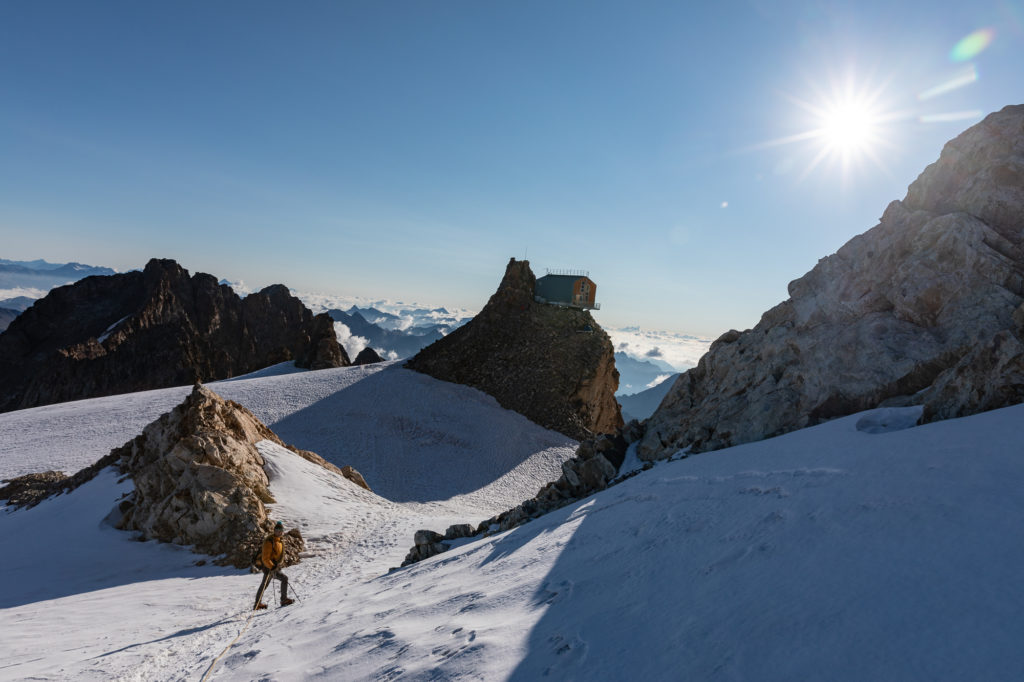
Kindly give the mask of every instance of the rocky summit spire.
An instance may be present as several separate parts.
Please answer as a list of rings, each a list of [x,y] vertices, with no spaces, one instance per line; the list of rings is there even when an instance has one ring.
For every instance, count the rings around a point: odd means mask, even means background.
[[[880,405],[924,405],[924,420],[961,416],[1024,401],[1024,104],[994,113],[947,144],[937,162],[930,165],[910,187],[905,200],[890,203],[877,226],[856,237],[789,286],[790,298],[765,313],[755,329],[728,332],[717,340],[695,368],[681,375],[650,420],[638,453],[645,459],[663,458],[682,448],[705,451],[769,437]]]
[[[598,433],[610,433],[622,425],[621,413],[614,396],[619,381],[611,341],[587,311],[541,304],[534,301],[535,277],[527,262],[513,259],[509,262],[499,287],[482,310],[467,324],[426,348],[406,363],[407,367],[446,381],[468,385],[490,394],[505,408],[514,410],[541,425],[580,440]]]

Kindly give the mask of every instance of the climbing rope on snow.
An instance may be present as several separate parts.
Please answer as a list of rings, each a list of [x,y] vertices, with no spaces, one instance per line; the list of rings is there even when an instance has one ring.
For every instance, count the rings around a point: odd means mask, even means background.
[[[238,634],[224,649],[212,662],[202,677],[200,682],[206,682],[216,665],[220,660],[240,638],[250,626],[257,611],[253,610],[249,615],[244,626]]]

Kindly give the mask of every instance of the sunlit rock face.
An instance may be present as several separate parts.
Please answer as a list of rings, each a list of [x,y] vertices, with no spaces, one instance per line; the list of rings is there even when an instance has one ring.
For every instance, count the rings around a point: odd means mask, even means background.
[[[905,200],[891,202],[877,226],[858,236],[789,285],[790,298],[765,313],[757,326],[744,332],[730,331],[717,340],[695,368],[681,375],[649,422],[638,452],[643,459],[665,458],[678,450],[705,451],[769,437],[884,404],[924,404],[924,421],[960,416],[1024,401],[1024,104],[994,113],[947,144],[938,161],[930,165],[910,187]]]
[[[611,433],[623,425],[620,409],[614,397],[618,384],[618,373],[614,364],[614,350],[610,340],[588,311],[542,304],[534,301],[535,277],[526,261],[512,259],[498,288],[482,311],[465,325],[424,349],[406,363],[407,367],[440,379],[474,387],[491,395],[504,407],[518,412],[540,425],[580,440],[602,433]]]
[[[56,288],[15,319],[0,336],[0,412],[71,400],[208,381],[236,376],[289,360],[302,367],[317,369],[350,365],[334,333],[332,320],[325,314],[315,316],[282,285],[274,285],[243,298],[208,274],[191,274],[172,260],[151,259],[143,271],[88,277],[73,284]]]
[[[134,480],[134,492],[118,506],[118,528],[141,532],[142,537],[191,546],[198,552],[222,556],[220,562],[247,568],[254,552],[273,527],[264,504],[274,502],[264,459],[255,444],[269,440],[368,489],[360,474],[350,467],[341,470],[313,453],[288,446],[243,406],[225,399],[199,384],[182,403],[145,427],[142,434],[104,458]],[[296,530],[286,536],[287,563],[296,563],[304,542]]]

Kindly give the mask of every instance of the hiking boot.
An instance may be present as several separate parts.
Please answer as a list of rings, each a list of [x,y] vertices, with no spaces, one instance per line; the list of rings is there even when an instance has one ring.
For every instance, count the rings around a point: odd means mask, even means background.
[[[286,597],[281,600],[281,607],[286,606],[294,603],[294,600]]]
[[[266,603],[259,603],[255,608],[255,610],[258,610],[267,609],[268,607]]]

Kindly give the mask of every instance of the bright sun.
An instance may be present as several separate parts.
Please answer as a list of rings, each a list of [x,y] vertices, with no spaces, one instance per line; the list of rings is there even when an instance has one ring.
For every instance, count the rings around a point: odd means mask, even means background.
[[[847,77],[830,79],[826,88],[812,88],[813,98],[808,99],[785,95],[804,112],[803,123],[806,127],[801,132],[762,143],[757,147],[773,147],[794,144],[804,146],[810,154],[807,165],[798,178],[799,182],[820,168],[830,171],[839,169],[845,181],[853,179],[867,161],[887,173],[884,150],[893,148],[891,123],[905,117],[907,113],[902,113],[889,109],[884,99],[885,84],[876,86],[865,80],[858,80],[852,72]],[[779,168],[793,166],[793,156],[787,154],[780,163]]]
[[[868,151],[876,135],[876,117],[865,103],[854,101],[846,101],[829,106],[820,112],[821,125],[819,130],[822,140],[830,150],[845,155],[860,152]]]

